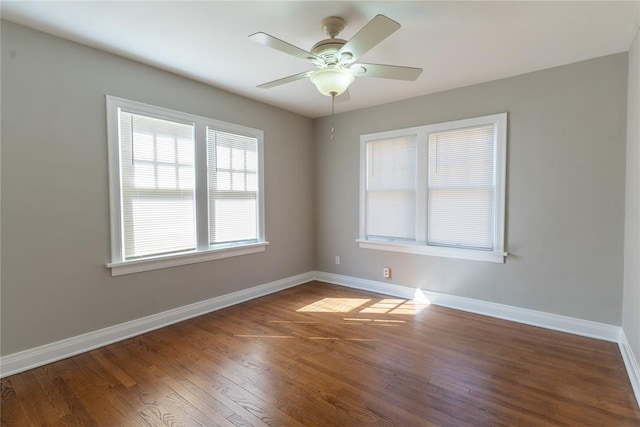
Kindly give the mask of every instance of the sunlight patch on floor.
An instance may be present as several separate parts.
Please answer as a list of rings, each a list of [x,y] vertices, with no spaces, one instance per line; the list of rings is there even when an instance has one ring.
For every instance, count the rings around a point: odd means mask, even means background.
[[[384,299],[360,311],[360,313],[376,313],[383,314],[387,313],[400,305],[407,301],[403,299]]]
[[[371,299],[347,298],[324,298],[302,308],[297,310],[297,312],[324,312],[343,313],[347,313],[371,301]]]
[[[418,289],[416,292],[416,298],[412,300],[401,299],[397,298],[387,298],[372,302],[372,299],[358,298],[324,298],[307,305],[297,310],[297,312],[322,313],[348,313],[360,309],[358,312],[364,314],[389,314],[416,315],[431,304],[424,294]],[[373,319],[349,318],[349,320],[369,321]],[[293,323],[296,321],[280,321],[284,323],[288,322]]]
[[[407,314],[412,315],[417,314],[429,305],[429,304],[420,303],[415,301],[406,301],[406,302],[397,307],[390,311],[390,314]]]

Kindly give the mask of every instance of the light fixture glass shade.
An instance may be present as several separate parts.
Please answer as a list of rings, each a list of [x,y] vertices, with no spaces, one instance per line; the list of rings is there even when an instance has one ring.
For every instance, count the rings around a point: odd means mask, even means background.
[[[338,68],[326,68],[315,71],[310,77],[311,81],[315,84],[318,90],[323,94],[327,96],[335,95],[336,96],[341,95],[349,86],[353,82],[355,78],[353,74],[345,70]]]

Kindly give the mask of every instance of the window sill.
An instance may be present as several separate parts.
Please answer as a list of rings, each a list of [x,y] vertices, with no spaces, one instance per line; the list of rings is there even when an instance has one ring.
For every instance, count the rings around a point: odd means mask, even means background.
[[[111,276],[117,276],[178,266],[244,255],[266,251],[265,249],[269,242],[259,242],[248,244],[212,249],[204,251],[194,252],[136,260],[109,263],[105,266],[111,269]]]
[[[359,247],[365,249],[381,250],[395,252],[451,258],[498,263],[504,263],[508,252],[485,251],[480,250],[453,248],[422,245],[380,241],[362,240],[358,239]]]

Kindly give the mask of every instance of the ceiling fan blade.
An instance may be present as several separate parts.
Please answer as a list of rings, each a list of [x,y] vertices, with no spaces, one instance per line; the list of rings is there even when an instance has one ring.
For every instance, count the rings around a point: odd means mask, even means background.
[[[308,61],[321,60],[321,58],[311,53],[270,35],[263,32],[259,32],[249,36],[249,38],[263,45],[273,48],[282,52]]]
[[[312,71],[305,71],[307,72],[300,73],[279,79],[269,82],[261,84],[256,87],[260,88],[271,88],[295,81],[300,80],[309,76],[314,72]]]
[[[351,63],[375,46],[394,32],[400,28],[400,24],[383,15],[377,15],[370,21],[343,46],[336,55],[340,58],[345,53],[351,54],[352,58],[348,60]]]
[[[423,70],[422,68],[418,68],[392,65],[374,64],[358,63],[353,65],[350,69],[354,71],[357,76],[374,77],[401,80],[414,81],[419,77]]]

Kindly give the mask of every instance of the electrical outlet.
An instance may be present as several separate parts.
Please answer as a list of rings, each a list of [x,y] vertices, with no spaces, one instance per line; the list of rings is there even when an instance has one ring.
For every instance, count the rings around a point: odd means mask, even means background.
[[[383,277],[389,279],[391,276],[391,269],[388,267],[384,267],[383,270]]]
[[[340,256],[335,256],[335,264],[338,265],[340,264]]]

